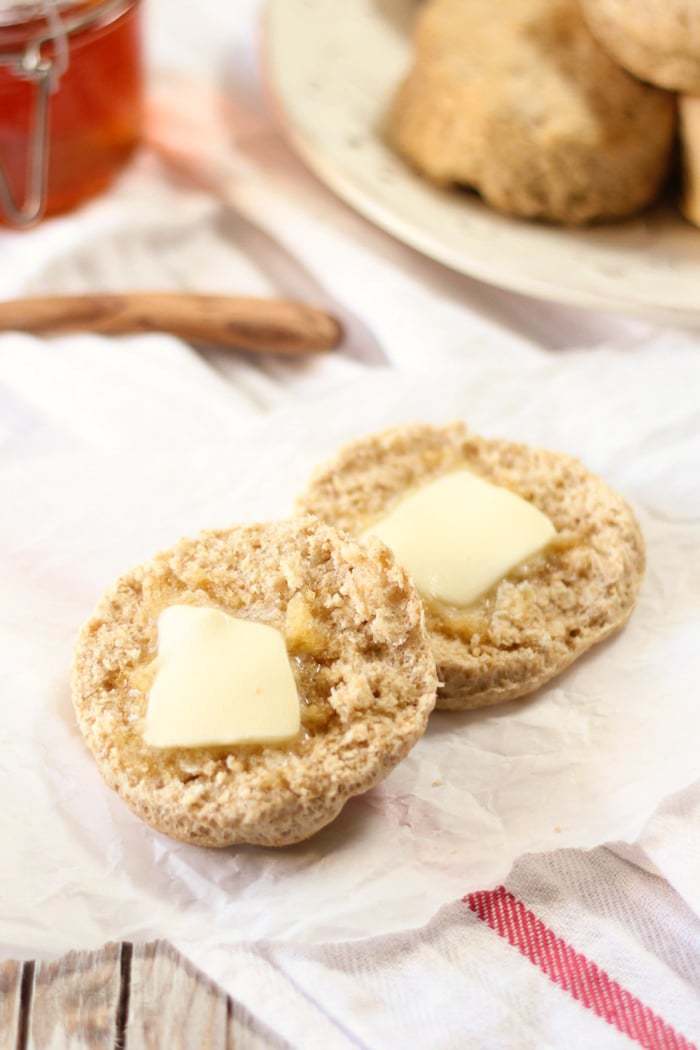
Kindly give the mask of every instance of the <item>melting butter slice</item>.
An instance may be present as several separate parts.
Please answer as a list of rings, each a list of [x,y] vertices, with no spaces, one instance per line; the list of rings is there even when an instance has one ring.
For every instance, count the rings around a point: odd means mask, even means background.
[[[551,521],[533,505],[506,489],[486,482],[468,470],[461,470],[441,477],[407,496],[385,517],[366,531],[364,535],[375,535],[391,549],[399,562],[410,574],[423,597],[462,607],[470,605],[517,565],[546,546],[557,533]]]
[[[282,634],[272,627],[232,617],[220,610],[176,604],[164,610],[158,620],[157,674],[149,694],[143,739],[150,745],[158,748],[279,743],[294,737],[300,729],[300,705],[295,682]]]

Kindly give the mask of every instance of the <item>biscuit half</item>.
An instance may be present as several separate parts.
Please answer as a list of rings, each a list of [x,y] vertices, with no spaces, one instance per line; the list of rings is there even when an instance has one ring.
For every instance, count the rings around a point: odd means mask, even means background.
[[[185,540],[118,579],[80,634],[74,663],[73,700],[80,728],[105,780],[144,821],[173,838],[200,845],[220,847],[241,843],[281,846],[303,840],[333,820],[348,798],[375,786],[407,753],[423,733],[435,701],[437,681],[420,599],[407,575],[380,543],[369,549],[318,520],[303,519],[279,523],[236,527]],[[166,606],[182,603],[215,607],[232,615],[270,624],[284,633],[302,703],[302,733],[288,746],[155,749],[146,745],[141,734],[157,641],[157,618]]]
[[[525,696],[565,669],[576,658],[624,624],[633,609],[643,575],[645,559],[643,539],[633,513],[623,499],[573,457],[515,443],[478,437],[459,422],[441,427],[418,424],[399,427],[355,441],[315,474],[297,507],[357,535],[387,513],[409,491],[448,472],[465,468],[533,503],[552,520],[558,535],[549,548],[502,579],[493,590],[465,611],[426,602],[426,620],[439,674],[438,709],[470,709]]]

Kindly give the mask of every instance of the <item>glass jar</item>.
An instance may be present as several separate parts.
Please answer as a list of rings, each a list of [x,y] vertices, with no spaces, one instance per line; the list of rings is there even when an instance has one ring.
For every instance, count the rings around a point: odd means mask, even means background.
[[[129,158],[140,138],[143,102],[143,65],[139,0],[9,0],[0,0],[0,220],[16,226],[30,226],[44,216],[66,211],[105,188]]]

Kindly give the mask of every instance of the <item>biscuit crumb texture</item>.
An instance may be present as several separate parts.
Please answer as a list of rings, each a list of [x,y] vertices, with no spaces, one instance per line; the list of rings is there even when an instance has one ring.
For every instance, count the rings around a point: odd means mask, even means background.
[[[504,486],[535,505],[553,521],[558,533],[553,545],[506,576],[491,592],[465,611],[426,603],[426,617],[440,680],[437,708],[469,709],[515,699],[531,692],[565,669],[576,658],[624,624],[633,609],[644,571],[644,544],[636,519],[624,500],[573,457],[502,440],[485,439],[471,434],[462,422],[440,427],[421,424],[402,426],[354,442],[316,473],[298,504],[301,513],[312,513],[357,535],[387,513],[409,491],[450,471],[469,468],[491,483]]]
[[[700,5],[696,0],[587,0],[580,0],[583,12],[591,31],[614,59],[636,76],[666,89],[693,94],[700,94]]]
[[[304,840],[334,819],[348,798],[371,788],[401,760],[422,735],[435,702],[437,681],[420,599],[408,577],[381,543],[368,547],[316,520],[308,519],[211,531],[183,541],[123,576],[105,596],[79,636],[74,665],[73,698],[79,726],[105,780],[144,821],[173,838],[204,846],[222,847],[238,843],[280,846]],[[163,608],[178,603],[217,607],[232,615],[270,624],[284,633],[302,704],[302,734],[289,746],[154,750],[143,741],[142,726],[157,648],[157,619]]]
[[[494,209],[516,216],[574,225],[619,218],[637,212],[655,199],[669,170],[675,123],[674,97],[631,76],[614,61],[592,35],[575,0],[431,0],[420,11],[415,30],[415,60],[392,105],[388,123],[388,140],[419,172],[440,185],[460,184],[475,189]]]

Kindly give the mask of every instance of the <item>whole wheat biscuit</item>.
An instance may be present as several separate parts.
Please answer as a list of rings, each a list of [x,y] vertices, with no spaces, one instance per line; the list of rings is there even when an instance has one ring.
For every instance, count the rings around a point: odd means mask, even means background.
[[[182,542],[123,576],[105,596],[80,635],[74,664],[73,699],[80,728],[105,780],[144,821],[176,839],[210,847],[246,843],[280,846],[303,840],[334,819],[348,798],[374,786],[404,757],[422,734],[435,701],[436,675],[419,598],[408,577],[380,543],[371,550],[317,520],[302,520],[208,532]],[[157,617],[166,606],[182,603],[215,607],[232,615],[263,622],[284,631],[302,704],[302,731],[298,739],[286,747],[236,747],[157,750],[146,745],[140,732],[157,644]]]
[[[436,706],[446,709],[468,709],[523,697],[559,673],[582,653],[625,623],[632,610],[644,571],[644,544],[634,515],[623,499],[571,457],[510,442],[477,437],[460,422],[441,427],[419,424],[400,427],[355,441],[316,473],[298,504],[300,512],[313,514],[356,535],[385,515],[408,491],[451,471],[466,468],[530,501],[549,517],[559,533],[549,549],[519,567],[472,607],[462,611],[426,602],[426,618],[441,683]]]
[[[694,94],[700,93],[700,4],[695,0],[580,0],[584,16],[592,32],[613,58],[637,77],[667,89]]]
[[[700,226],[700,95],[684,95],[679,98],[679,123],[683,178],[683,191],[681,207],[684,217],[697,226]]]
[[[391,106],[388,131],[390,142],[416,169],[438,184],[462,184],[476,189],[491,206],[507,214],[571,224],[618,218],[636,212],[654,200],[669,170],[676,113],[672,95],[641,83],[618,66],[592,36],[574,0],[429,0],[419,15],[415,35],[415,62]]]

